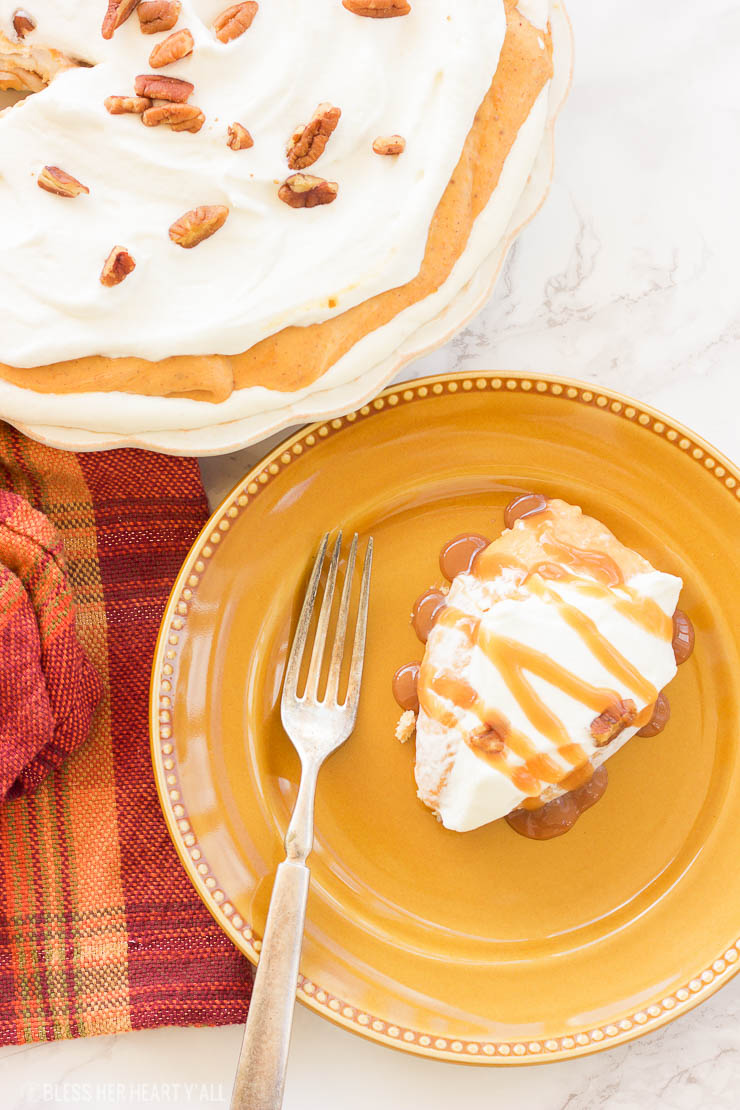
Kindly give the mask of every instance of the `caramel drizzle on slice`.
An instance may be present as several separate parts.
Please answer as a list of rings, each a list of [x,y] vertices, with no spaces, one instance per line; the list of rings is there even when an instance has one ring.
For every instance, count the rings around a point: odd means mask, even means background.
[[[585,573],[608,586],[614,586],[621,585],[624,581],[622,573],[616,562],[607,554],[594,550],[587,550],[576,548],[553,536],[548,536],[544,541],[543,546],[546,552],[554,554],[562,564],[571,568],[576,573]]]
[[[667,641],[672,638],[673,621],[652,598],[640,595],[634,588],[624,584],[620,585],[618,592],[598,583],[581,580],[578,581],[579,592],[597,598],[610,598],[613,608],[622,615],[658,638]],[[543,578],[554,577],[574,581],[573,577],[566,572],[559,575],[549,575],[540,566],[537,570]],[[619,596],[626,593],[627,597]]]
[[[563,600],[553,591],[539,588],[533,578],[529,583],[531,592],[538,594],[556,606],[562,618],[582,639],[591,653],[607,671],[645,701],[652,702],[657,698],[657,690],[616,648],[613,644],[602,635],[594,621],[579,609]],[[642,610],[635,612],[636,622],[641,623]],[[620,699],[614,694],[612,701]],[[602,713],[606,706],[597,711]],[[547,675],[542,676],[550,681]],[[591,704],[580,697],[587,704]]]

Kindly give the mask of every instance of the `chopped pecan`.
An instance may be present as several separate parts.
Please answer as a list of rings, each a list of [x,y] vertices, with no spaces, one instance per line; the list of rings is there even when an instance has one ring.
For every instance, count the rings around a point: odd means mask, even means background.
[[[35,20],[25,9],[19,8],[14,13],[12,19],[12,24],[18,40],[24,39],[26,35],[35,29],[37,25]]]
[[[341,115],[341,110],[327,102],[322,102],[317,108],[308,124],[297,127],[288,143],[287,150],[287,157],[290,168],[296,170],[304,169],[316,162],[323,152],[330,137],[336,127]]]
[[[406,15],[412,10],[406,0],[343,0],[343,6],[349,11],[356,15],[374,18],[387,18]]]
[[[240,36],[250,27],[257,12],[259,6],[256,0],[246,0],[246,2],[236,4],[220,13],[216,18],[213,25],[217,38],[223,43],[227,43]]]
[[[111,39],[116,29],[122,25],[130,16],[137,7],[139,0],[108,0],[108,8],[102,24],[102,37],[105,39]]]
[[[250,148],[255,144],[250,133],[242,124],[236,122],[228,127],[228,131],[227,144],[231,149],[236,151]]]
[[[201,206],[186,213],[172,224],[169,230],[169,235],[172,241],[184,248],[189,249],[194,247],[212,235],[224,225],[230,210],[224,206]]]
[[[597,747],[601,747],[607,744],[633,723],[637,715],[635,703],[630,699],[620,699],[595,718],[590,727],[591,734]]]
[[[413,737],[416,729],[416,716],[413,711],[409,710],[403,712],[396,726],[395,732],[395,736],[401,743],[405,743]]]
[[[194,133],[201,129],[205,120],[204,112],[195,105],[172,102],[168,102],[148,108],[142,115],[142,122],[147,126],[152,127],[167,123],[173,131],[186,131]]]
[[[336,182],[331,182],[321,178],[301,173],[297,173],[288,177],[280,186],[277,197],[293,208],[311,208],[315,206],[329,204],[335,200],[338,192],[338,186]]]
[[[152,106],[152,100],[146,97],[132,96],[109,96],[104,102],[106,108],[109,113],[114,115],[119,114],[141,114]]]
[[[154,74],[145,74],[135,77],[135,93],[140,96],[180,103],[186,102],[194,90],[193,84],[177,78]]]
[[[38,176],[37,181],[38,185],[46,191],[65,198],[74,198],[83,193],[89,194],[90,190],[75,178],[56,166],[45,166]]]
[[[100,282],[105,286],[110,287],[120,284],[134,269],[136,265],[135,261],[128,251],[120,246],[115,246],[108,256],[103,266],[100,277]]]
[[[189,119],[183,118],[174,121],[170,123],[170,129],[177,132],[184,131],[192,133],[197,133],[202,127],[205,121],[205,116],[201,109],[193,108],[194,113]]]
[[[142,0],[137,9],[141,31],[146,34],[152,34],[170,30],[175,26],[182,10],[180,0]]]
[[[194,47],[194,39],[189,29],[182,29],[175,32],[154,47],[149,58],[149,63],[152,68],[160,68],[180,60],[192,54]]]
[[[394,156],[399,155],[404,152],[406,144],[405,139],[399,135],[391,135],[393,136],[379,137],[374,140],[372,148],[375,153],[385,156]]]
[[[488,755],[499,754],[505,747],[506,729],[491,722],[481,727],[479,731],[472,733],[467,741],[471,748]]]

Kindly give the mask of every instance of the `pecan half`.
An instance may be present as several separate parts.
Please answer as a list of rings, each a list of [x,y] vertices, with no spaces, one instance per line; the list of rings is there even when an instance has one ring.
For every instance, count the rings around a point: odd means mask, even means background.
[[[172,102],[149,107],[142,115],[142,122],[147,126],[152,127],[167,123],[173,131],[185,131],[196,133],[201,129],[205,120],[204,113],[195,105]]]
[[[186,102],[194,90],[194,84],[177,78],[154,74],[145,74],[135,77],[135,91],[138,96],[148,97],[152,99],[160,99],[180,103]]]
[[[18,40],[24,39],[26,35],[35,29],[37,24],[33,18],[25,9],[19,8],[14,13],[12,19],[12,24]]]
[[[107,110],[110,114],[141,114],[152,106],[152,100],[146,97],[132,96],[110,96],[105,99],[104,103]]]
[[[146,34],[152,34],[170,30],[175,26],[182,10],[180,0],[142,0],[137,9],[141,31]]]
[[[229,214],[229,209],[224,206],[201,206],[186,213],[172,224],[169,230],[170,239],[175,243],[186,249],[192,248],[211,236],[223,226]]]
[[[397,156],[404,152],[406,145],[405,139],[399,135],[392,135],[394,136],[379,137],[374,140],[372,147],[373,151],[377,154],[385,156]]]
[[[228,127],[228,131],[227,144],[231,149],[236,151],[250,148],[255,144],[250,133],[242,124],[236,122]]]
[[[297,173],[288,177],[280,186],[278,193],[278,198],[293,208],[310,208],[331,203],[335,200],[338,192],[338,184],[321,178],[301,173]]]
[[[74,198],[83,193],[89,194],[90,190],[75,178],[56,166],[45,166],[38,176],[37,185],[46,191],[65,198]]]
[[[220,13],[216,18],[213,25],[217,38],[223,43],[227,43],[240,36],[250,27],[257,12],[259,6],[256,0],[246,0],[246,2],[236,4]]]
[[[349,11],[356,15],[374,18],[387,18],[406,15],[412,10],[406,0],[343,0],[343,6]]]
[[[111,39],[116,29],[122,25],[130,16],[137,7],[139,0],[108,0],[108,7],[102,25],[102,37],[105,39]]]
[[[135,261],[128,251],[120,246],[115,246],[111,251],[104,264],[100,276],[100,282],[105,286],[110,287],[120,284],[134,269],[136,265]]]
[[[182,29],[175,32],[154,47],[149,58],[149,63],[152,68],[160,68],[180,60],[192,54],[194,47],[194,39],[189,29]]]
[[[597,747],[602,747],[620,734],[623,730],[631,725],[637,716],[636,704],[630,699],[620,699],[608,708],[591,723],[590,730],[592,736]]]
[[[316,162],[323,152],[329,139],[336,127],[341,115],[341,110],[327,102],[322,102],[317,108],[308,124],[297,127],[287,145],[287,158],[290,168],[296,170],[304,169]]]

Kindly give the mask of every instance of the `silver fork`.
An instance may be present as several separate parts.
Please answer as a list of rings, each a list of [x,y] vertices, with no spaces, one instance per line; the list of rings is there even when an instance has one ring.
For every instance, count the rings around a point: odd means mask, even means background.
[[[355,726],[364,658],[373,540],[369,538],[364,561],[357,619],[346,696],[340,705],[338,697],[358,540],[356,533],[350,548],[324,698],[319,700],[318,693],[342,542],[341,531],[333,547],[304,693],[298,695],[298,681],[330,534],[324,535],[312,571],[287,665],[281,704],[282,725],[300,756],[302,772],[298,796],[285,839],[286,858],[277,869],[231,1102],[232,1110],[278,1110],[282,1103],[310,876],[307,860],[313,844],[314,797],[318,772],[326,757],[348,739]]]

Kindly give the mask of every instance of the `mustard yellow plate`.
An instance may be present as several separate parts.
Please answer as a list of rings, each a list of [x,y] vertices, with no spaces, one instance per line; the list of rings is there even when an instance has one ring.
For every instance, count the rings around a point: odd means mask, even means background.
[[[740,568],[740,473],[705,442],[664,415],[617,394],[557,378],[492,374],[432,378],[389,390],[357,413],[305,429],[285,442],[244,478],[210,520],[178,577],[164,620],[154,664],[151,719],[154,770],[169,830],[196,889],[233,941],[256,963],[274,873],[297,786],[299,763],[279,723],[281,680],[308,569],[321,533],[339,526],[375,537],[375,559],[364,683],[356,733],[327,763],[319,779],[316,840],[299,997],[309,1006],[340,1025],[385,1044],[439,1059],[495,1064],[518,1064],[576,1056],[631,1039],[686,1011],[729,979],[740,967]],[[661,569],[683,576],[682,604],[696,627],[696,651],[669,688],[673,719],[661,736],[633,739],[609,763],[609,790],[567,835],[542,843],[521,838],[503,820],[464,835],[445,830],[415,796],[412,746],[397,743],[391,679],[396,667],[420,654],[408,617],[414,598],[439,577],[437,558],[442,543],[463,530],[498,535],[506,502],[525,489],[575,501]]]

